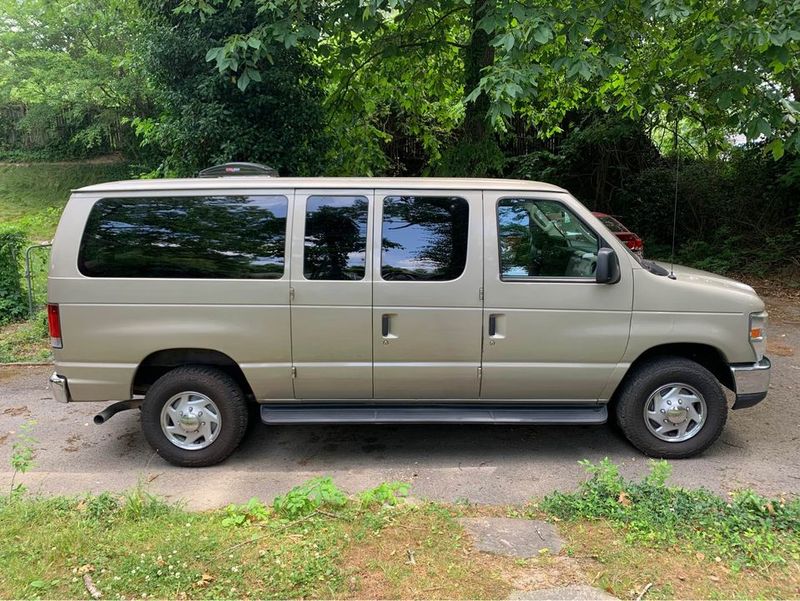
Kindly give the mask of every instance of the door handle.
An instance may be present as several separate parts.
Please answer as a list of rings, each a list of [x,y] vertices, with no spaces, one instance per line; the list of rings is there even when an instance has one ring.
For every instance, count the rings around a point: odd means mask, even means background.
[[[490,314],[489,317],[488,330],[488,334],[490,338],[500,339],[505,338],[504,334],[506,329],[505,320],[505,314]]]
[[[390,314],[383,314],[381,322],[382,334],[383,337],[388,337],[390,329]]]

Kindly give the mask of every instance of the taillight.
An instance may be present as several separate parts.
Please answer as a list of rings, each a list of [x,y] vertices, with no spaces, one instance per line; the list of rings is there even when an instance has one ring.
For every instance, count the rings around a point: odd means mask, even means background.
[[[48,325],[52,348],[60,349],[63,348],[61,333],[61,329],[59,308],[58,304],[48,304],[47,307]]]

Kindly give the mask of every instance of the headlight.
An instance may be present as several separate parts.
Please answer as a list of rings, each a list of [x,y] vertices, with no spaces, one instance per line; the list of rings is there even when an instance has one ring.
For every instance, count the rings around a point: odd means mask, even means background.
[[[766,348],[766,338],[767,316],[767,311],[750,314],[749,327],[749,335],[750,343],[756,355],[756,361],[761,361],[764,355]]]

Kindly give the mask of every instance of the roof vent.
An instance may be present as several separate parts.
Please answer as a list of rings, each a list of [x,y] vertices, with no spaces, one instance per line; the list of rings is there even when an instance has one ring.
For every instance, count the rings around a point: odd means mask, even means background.
[[[206,178],[212,178],[234,176],[259,176],[276,177],[279,175],[276,169],[261,164],[245,162],[231,162],[206,168],[199,172],[199,177]]]

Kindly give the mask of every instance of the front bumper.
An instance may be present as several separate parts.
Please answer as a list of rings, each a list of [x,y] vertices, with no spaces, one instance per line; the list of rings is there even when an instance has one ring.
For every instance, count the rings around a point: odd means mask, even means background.
[[[749,364],[735,364],[730,366],[735,387],[736,398],[732,409],[739,409],[754,406],[766,397],[770,380],[771,363],[765,355],[760,362]]]
[[[49,379],[51,391],[55,400],[60,403],[68,403],[72,401],[66,378],[61,376],[54,372]]]

